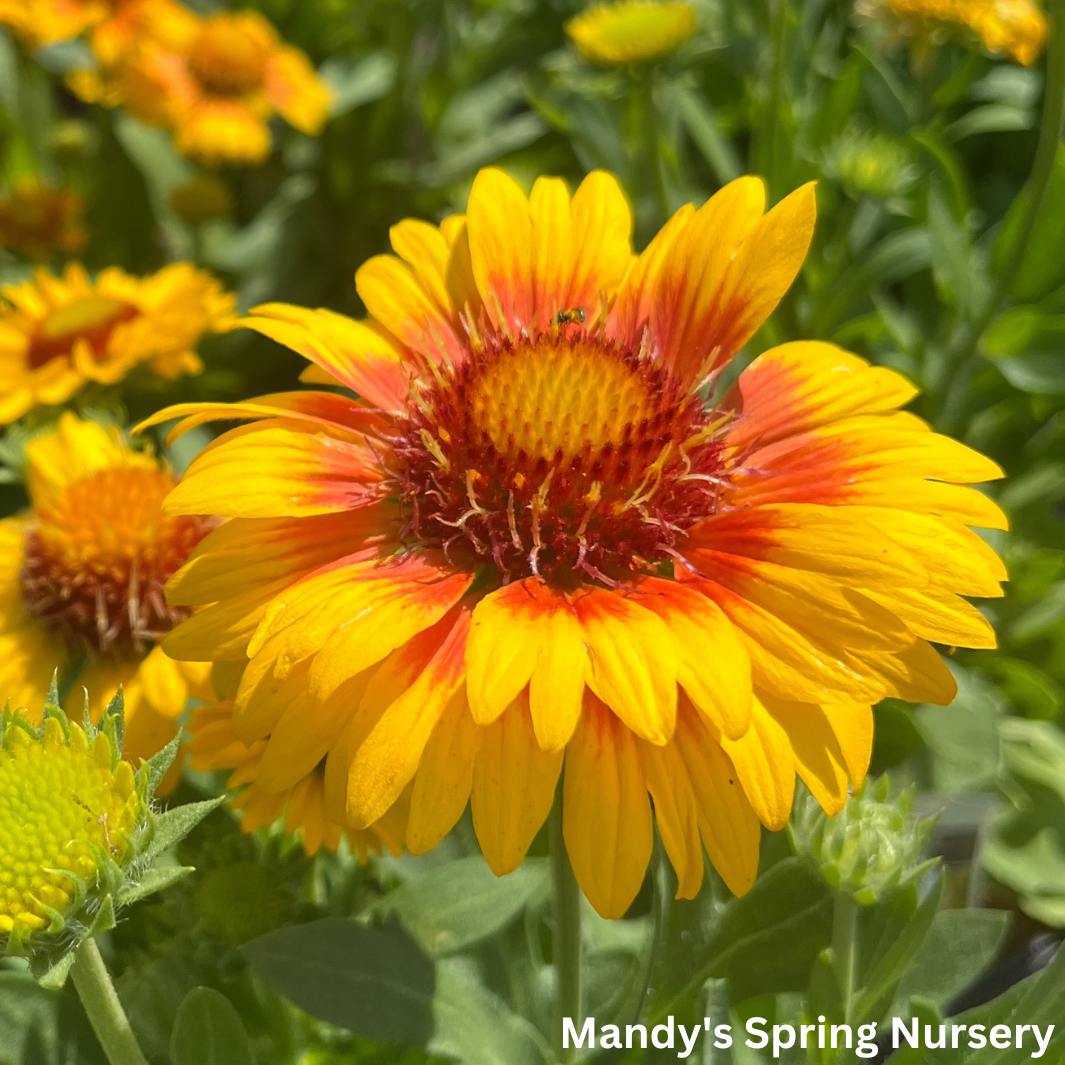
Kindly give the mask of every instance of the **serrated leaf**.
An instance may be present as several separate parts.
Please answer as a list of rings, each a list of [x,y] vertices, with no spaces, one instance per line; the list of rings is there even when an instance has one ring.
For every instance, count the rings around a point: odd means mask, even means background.
[[[346,1029],[358,1036],[382,1042],[424,1047],[434,1032],[433,999],[437,981],[435,964],[397,921],[380,928],[364,926],[344,918],[328,918],[313,922],[281,928],[245,945],[242,949],[260,979],[314,1017]]]
[[[247,1034],[237,1011],[227,998],[211,988],[197,986],[189,992],[179,1007],[171,1039],[170,1054],[172,1065],[255,1065]]]
[[[172,765],[180,747],[183,738],[180,732],[163,748],[150,758],[146,763],[148,771],[148,793],[153,796],[156,789]]]

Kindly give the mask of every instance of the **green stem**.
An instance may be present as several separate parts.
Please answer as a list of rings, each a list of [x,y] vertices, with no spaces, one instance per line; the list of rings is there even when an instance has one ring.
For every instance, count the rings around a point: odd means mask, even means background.
[[[78,947],[70,974],[97,1037],[110,1065],[148,1065],[138,1044],[95,940],[89,937]]]
[[[850,1024],[852,1020],[853,1005],[857,960],[857,929],[858,907],[851,895],[846,892],[840,891],[835,894],[832,939],[832,946],[840,988],[844,1023]]]
[[[570,1018],[576,1031],[580,1032],[582,1019],[581,968],[581,895],[566,850],[563,834],[562,809],[563,810],[561,782],[549,823],[549,838],[554,917],[553,960],[557,976],[558,993],[556,1031],[559,1050],[559,1060],[565,1064],[576,1059],[576,1047],[563,1048],[562,1040],[563,1018]]]
[[[664,849],[659,836],[656,830],[652,866],[652,880],[653,894],[651,914],[652,921],[650,937],[640,976],[633,1018],[633,1023],[639,1023],[645,1005],[659,945],[668,919],[671,901],[671,892],[669,886],[669,876]]]
[[[1065,115],[1065,0],[1050,0],[1051,33],[1047,54],[1047,71],[1042,120],[1036,153],[1026,188],[1028,198],[1025,212],[1014,236],[1012,246],[990,297],[980,315],[968,327],[961,330],[951,352],[955,360],[963,360],[971,356],[987,328],[998,312],[1023,264],[1029,244],[1050,189]]]

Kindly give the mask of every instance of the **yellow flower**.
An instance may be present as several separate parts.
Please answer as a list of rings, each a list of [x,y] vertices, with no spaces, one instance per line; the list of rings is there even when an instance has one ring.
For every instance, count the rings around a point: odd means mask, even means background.
[[[184,263],[169,266],[148,278],[138,279],[117,268],[104,269],[93,282],[79,264],[69,264],[60,277],[39,269],[32,282],[0,288],[5,305],[0,306],[0,424],[9,423],[39,405],[62,404],[89,382],[115,384],[140,364],[166,379],[201,371],[202,364],[193,349],[205,333],[224,330],[231,324],[234,301],[209,274]]]
[[[59,720],[49,716],[40,735],[8,719],[0,748],[0,939],[13,933],[27,934],[54,926],[83,900],[86,885],[94,883],[100,873],[101,858],[106,855],[120,867],[128,866],[134,855],[133,837],[146,822],[148,811],[143,797],[137,790],[132,766],[127,761],[117,761],[106,733],[89,736],[76,724],[69,725],[69,737],[65,735]]]
[[[617,65],[659,58],[672,52],[696,31],[695,8],[683,0],[618,0],[618,2],[599,4],[589,8],[566,23],[564,28],[584,58],[601,64]]]
[[[270,152],[271,139],[267,121],[275,112],[301,132],[316,136],[326,120],[330,96],[303,52],[285,45],[273,27],[257,11],[221,12],[199,21],[191,31],[181,35],[180,44],[149,37],[128,53],[114,75],[115,93],[136,115],[173,129],[177,148],[209,165],[260,163]]]
[[[0,196],[0,246],[34,260],[42,260],[54,252],[70,254],[80,250],[87,238],[87,232],[82,224],[83,204],[80,196],[70,190],[52,188],[33,178],[19,183],[11,192]]]
[[[869,766],[874,703],[887,696],[947,704],[956,693],[952,676],[932,644],[993,647],[990,625],[961,595],[1000,596],[1003,564],[969,526],[1003,527],[1002,511],[968,484],[1002,476],[997,465],[898,409],[916,394],[906,379],[823,342],[794,342],[762,353],[712,405],[704,395],[767,318],[798,274],[815,228],[814,188],[802,187],[766,213],[763,183],[742,177],[699,208],[683,207],[639,256],[631,252],[631,210],[613,176],[595,171],[572,195],[559,179],[539,178],[528,197],[509,176],[490,168],[475,177],[466,214],[434,226],[410,219],[391,228],[393,254],[371,258],[355,275],[367,320],[279,304],[259,308],[246,324],[311,359],[310,379],[351,390],[283,393],[239,404],[183,405],[157,414],[150,424],[182,416],[177,433],[216,418],[249,420],[199,455],[165,504],[171,514],[225,516],[166,587],[173,606],[203,607],[165,638],[174,658],[218,661],[236,694],[221,723],[253,754],[235,780],[274,800],[274,817],[300,782],[321,771],[326,816],[359,831],[402,816],[407,847],[417,854],[437,845],[469,805],[485,859],[499,875],[517,867],[549,813],[562,772],[563,834],[578,882],[601,915],[623,915],[645,879],[655,817],[684,898],[700,890],[706,853],[733,892],[747,892],[757,876],[760,828],[787,824],[797,773],[827,812],[838,813]]]
[[[859,8],[867,17],[885,16],[892,20],[899,35],[913,38],[915,47],[921,51],[927,51],[952,30],[967,28],[975,34],[990,53],[1007,55],[1023,65],[1031,65],[1043,50],[1048,35],[1048,24],[1044,12],[1030,0],[867,0]]]
[[[106,17],[112,5],[112,0],[0,0],[0,25],[6,25],[32,49],[76,37]]]
[[[66,676],[83,666],[70,700],[78,708],[83,686],[93,693],[92,715],[95,720],[121,684],[125,690],[127,752],[147,759],[172,739],[189,694],[209,698],[208,666],[173,662],[154,644],[187,612],[166,606],[162,586],[210,527],[201,519],[165,516],[161,502],[177,481],[172,472],[152,457],[132,451],[117,432],[64,413],[55,429],[27,446],[30,511],[0,522],[0,692],[17,707],[40,707],[57,665]]]

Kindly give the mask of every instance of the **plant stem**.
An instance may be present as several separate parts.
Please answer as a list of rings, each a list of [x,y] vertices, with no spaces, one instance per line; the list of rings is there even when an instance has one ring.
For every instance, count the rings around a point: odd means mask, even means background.
[[[955,359],[963,360],[971,356],[986,329],[997,314],[1022,266],[1036,225],[1048,194],[1054,171],[1065,113],[1065,0],[1050,0],[1051,32],[1047,53],[1047,71],[1042,120],[1036,153],[1025,191],[1028,195],[1026,210],[1014,236],[1012,246],[992,292],[983,310],[973,323],[961,330],[951,352]]]
[[[580,1031],[582,1019],[581,972],[581,895],[567,854],[563,836],[562,805],[562,789],[561,782],[549,822],[549,838],[554,917],[553,960],[557,976],[557,1034],[559,1050],[559,1060],[564,1063],[572,1062],[576,1056],[576,1047],[563,1048],[562,1040],[563,1018],[570,1018],[576,1030]]]
[[[656,829],[652,867],[652,877],[653,895],[651,915],[652,920],[651,933],[641,973],[633,1019],[633,1023],[639,1023],[646,1001],[657,953],[669,914],[671,899],[664,849],[659,835]]]
[[[852,1019],[852,1003],[854,990],[857,959],[857,929],[858,907],[850,893],[839,891],[835,893],[832,938],[832,947],[835,958],[837,975],[839,980],[844,1023],[850,1024]]]
[[[138,1044],[95,940],[89,937],[78,947],[70,975],[97,1037],[110,1065],[148,1065]]]

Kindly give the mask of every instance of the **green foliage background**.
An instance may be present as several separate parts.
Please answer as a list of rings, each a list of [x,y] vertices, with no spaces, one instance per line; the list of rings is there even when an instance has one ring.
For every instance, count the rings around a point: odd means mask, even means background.
[[[193,228],[176,215],[169,198],[195,171],[162,134],[121,113],[84,107],[61,84],[78,51],[62,45],[32,55],[0,36],[0,158],[7,183],[29,172],[80,189],[89,204],[87,265],[146,272],[174,259],[193,258],[236,288],[242,309],[273,298],[360,314],[351,275],[365,259],[386,249],[388,226],[407,215],[436,219],[461,208],[477,167],[500,164],[526,184],[543,172],[576,181],[601,166],[618,174],[634,203],[639,247],[682,202],[699,202],[742,172],[764,176],[773,202],[808,179],[818,180],[818,234],[798,283],[737,363],[787,339],[826,339],[902,372],[921,388],[916,413],[998,460],[1008,477],[991,491],[1011,516],[1011,533],[989,537],[1011,570],[1007,598],[984,605],[1000,636],[1000,650],[954,655],[961,693],[952,708],[879,706],[874,770],[912,788],[917,812],[944,814],[921,838],[947,861],[887,886],[854,910],[792,836],[765,837],[764,873],[749,897],[735,901],[715,877],[696,902],[671,904],[671,872],[658,860],[629,918],[613,924],[585,914],[586,1010],[599,1019],[816,1016],[879,1020],[893,1013],[933,1022],[988,965],[1034,936],[1065,928],[1065,156],[1049,138],[1049,190],[1022,244],[1041,115],[1054,106],[1043,60],[1030,69],[984,54],[973,41],[946,42],[923,70],[844,0],[698,0],[698,34],[659,63],[614,70],[586,65],[567,42],[561,25],[578,7],[564,0],[259,0],[254,5],[319,66],[336,93],[335,114],[318,140],[275,127],[276,151],[262,168],[221,172],[233,198],[232,216]],[[176,859],[199,869],[191,880],[133,908],[105,944],[125,1003],[152,1065],[414,1065],[446,1057],[474,1065],[555,1061],[548,880],[543,840],[520,871],[499,882],[487,871],[465,824],[433,855],[358,865],[346,856],[308,860],[283,837],[242,837],[230,813],[220,809],[182,845]],[[160,388],[143,384],[78,400],[128,423],[176,400],[236,398],[293,387],[302,364],[292,353],[248,332],[205,343],[206,373]],[[94,1065],[102,1060],[72,992],[43,992],[13,963],[0,963],[0,1063]],[[1065,956],[973,1014],[1065,1027]],[[921,1061],[1013,1062],[1012,1053],[942,1051]],[[746,1065],[763,1059],[743,1048],[705,1054],[704,1065]],[[218,780],[189,774],[178,800],[218,791]],[[2,280],[27,277],[28,264],[0,252]],[[25,501],[14,472],[3,490],[7,513]],[[179,468],[206,439],[203,430],[172,456]],[[1065,1060],[1060,1039],[1045,1060]]]

